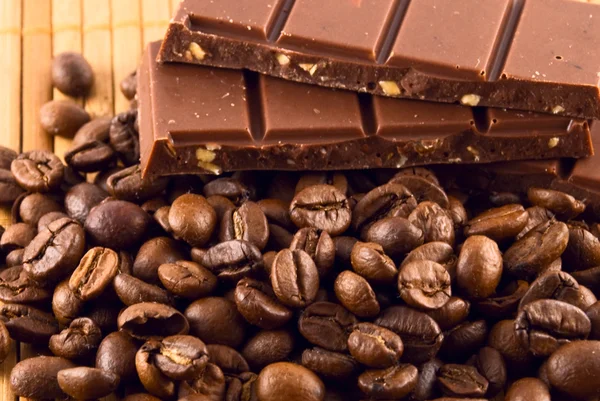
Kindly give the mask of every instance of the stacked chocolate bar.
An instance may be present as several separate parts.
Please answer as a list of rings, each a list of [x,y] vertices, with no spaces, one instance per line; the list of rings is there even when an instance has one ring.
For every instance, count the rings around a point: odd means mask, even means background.
[[[138,76],[143,173],[150,175],[197,173],[219,174],[239,170],[325,170],[405,167],[437,164],[472,165],[463,169],[471,175],[485,175],[488,188],[502,189],[504,182],[513,184],[510,188],[525,183],[573,190],[594,202],[600,202],[600,173],[596,173],[592,144],[600,127],[593,120],[600,117],[599,67],[600,27],[594,20],[600,16],[598,5],[564,0],[501,0],[488,2],[420,0],[350,0],[346,1],[288,0],[186,0],[181,3],[163,42],[149,45]],[[473,169],[472,164],[509,161],[498,164]],[[561,158],[589,158],[575,163]],[[517,175],[528,179],[512,180]]]

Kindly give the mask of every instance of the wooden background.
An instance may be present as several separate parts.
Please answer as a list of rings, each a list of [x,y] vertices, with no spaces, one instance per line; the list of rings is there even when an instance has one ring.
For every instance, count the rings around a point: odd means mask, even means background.
[[[52,150],[61,157],[69,146],[69,140],[49,137],[40,127],[38,116],[40,106],[52,99],[65,98],[62,94],[52,90],[50,74],[52,55],[67,51],[81,52],[90,63],[95,71],[95,86],[92,94],[83,101],[86,110],[93,116],[111,116],[128,108],[128,101],[120,94],[119,85],[122,78],[135,70],[146,42],[162,39],[171,14],[180,0],[0,0],[0,112],[0,144],[21,151],[36,149]],[[38,353],[27,345],[15,345],[12,353],[0,367],[0,401],[16,400],[9,388],[9,374],[16,361]],[[8,210],[0,208],[0,225],[8,225],[9,215]]]
[[[69,146],[69,141],[61,138],[52,138],[45,134],[40,126],[38,116],[41,105],[50,100],[64,98],[62,94],[52,90],[50,79],[50,66],[53,55],[65,51],[81,52],[91,64],[96,74],[95,86],[92,94],[82,102],[92,117],[112,115],[128,108],[128,102],[119,91],[119,84],[122,78],[135,70],[146,42],[162,39],[171,14],[180,0],[0,0],[0,102],[0,144],[21,151],[36,149],[52,150],[61,157]],[[0,368],[0,401],[17,399],[9,390],[9,379],[10,371],[17,361],[42,352],[25,345],[15,344],[13,351]],[[0,208],[0,225],[9,224],[9,210]]]

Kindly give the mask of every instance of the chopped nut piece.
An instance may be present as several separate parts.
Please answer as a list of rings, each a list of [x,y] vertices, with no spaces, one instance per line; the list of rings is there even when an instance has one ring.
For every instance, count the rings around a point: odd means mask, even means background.
[[[198,148],[196,152],[196,156],[199,162],[212,162],[216,158],[216,154],[212,151],[207,149],[202,148]]]
[[[184,56],[186,60],[191,61],[193,60],[192,53],[188,50],[187,49],[184,53]]]
[[[479,151],[475,148],[471,146],[467,146],[467,151],[469,151],[474,157],[474,161],[477,162],[480,160],[479,153]]]
[[[553,114],[557,114],[561,113],[565,111],[564,107],[560,105],[555,105],[552,110]]]
[[[402,94],[401,93],[401,91],[397,83],[396,83],[392,81],[379,81],[379,84],[385,94],[394,96]]]
[[[283,54],[278,54],[277,53],[276,58],[278,62],[281,66],[287,65],[290,63],[290,59],[287,55]]]
[[[222,171],[220,167],[212,163],[199,161],[198,164],[199,167],[212,173],[216,175],[221,175]]]
[[[203,60],[206,54],[204,50],[196,43],[195,42],[191,42],[189,46],[189,50],[194,57],[198,60]]]
[[[557,137],[553,137],[548,140],[548,147],[551,149],[555,147],[559,144],[560,139]]]
[[[474,94],[465,94],[461,99],[461,104],[471,106],[473,107],[478,105],[481,99],[481,96]]]
[[[221,145],[220,145],[216,143],[209,143],[205,144],[206,149],[211,151],[216,150],[217,150],[221,149]]]
[[[311,76],[315,73],[317,69],[317,65],[315,64],[304,63],[300,63],[299,66],[299,67],[308,72]]]

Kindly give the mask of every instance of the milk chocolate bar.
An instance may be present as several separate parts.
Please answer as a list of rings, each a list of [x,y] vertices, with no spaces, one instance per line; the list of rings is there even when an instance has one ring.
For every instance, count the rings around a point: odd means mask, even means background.
[[[583,157],[591,154],[590,124],[595,122],[557,116],[400,99],[393,99],[291,82],[246,71],[219,69],[180,64],[158,64],[156,59],[159,43],[152,43],[144,56],[138,75],[139,121],[141,141],[141,158],[144,174],[161,175],[206,173],[217,174],[228,171],[245,170],[321,170],[389,167],[396,168],[437,163],[478,163],[507,160],[568,157]]]
[[[600,119],[599,73],[600,69],[600,5],[568,0],[219,0],[183,0],[170,25],[159,56],[160,62],[183,62],[238,69],[242,68],[289,80],[386,96],[543,112],[582,118]]]

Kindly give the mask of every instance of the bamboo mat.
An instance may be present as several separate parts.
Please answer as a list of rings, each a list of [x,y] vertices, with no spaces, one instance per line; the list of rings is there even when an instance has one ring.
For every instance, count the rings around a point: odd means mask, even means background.
[[[36,149],[52,150],[61,158],[70,145],[69,139],[48,137],[40,127],[38,113],[41,105],[52,99],[65,99],[64,95],[51,88],[50,67],[53,55],[66,51],[82,52],[94,69],[96,79],[93,93],[84,100],[78,100],[92,116],[112,115],[128,109],[128,102],[120,93],[119,82],[136,68],[145,43],[162,38],[172,13],[179,1],[175,0],[0,0],[0,48],[3,55],[0,59],[0,88],[3,92],[0,98],[0,144],[21,151]],[[0,367],[0,401],[16,400],[9,388],[9,377],[11,369],[19,359],[44,352],[24,345],[15,346],[12,353]],[[0,208],[0,225],[8,225],[10,217],[9,210]]]
[[[92,94],[84,100],[78,100],[94,116],[113,115],[128,108],[128,101],[120,94],[119,86],[120,80],[135,69],[145,43],[162,38],[171,15],[180,0],[0,0],[0,49],[3,55],[0,59],[0,89],[3,93],[0,97],[0,144],[21,151],[36,149],[54,150],[61,158],[70,145],[69,140],[48,137],[40,127],[38,116],[40,106],[51,99],[65,99],[64,95],[52,89],[50,81],[50,66],[53,55],[66,51],[82,52],[93,67],[96,75],[96,83]],[[25,346],[15,345],[12,352],[0,368],[0,401],[16,400],[9,388],[9,376],[12,368],[18,360],[44,352]],[[0,208],[0,225],[9,225],[10,215],[8,210]],[[590,0],[599,4],[600,0]]]

